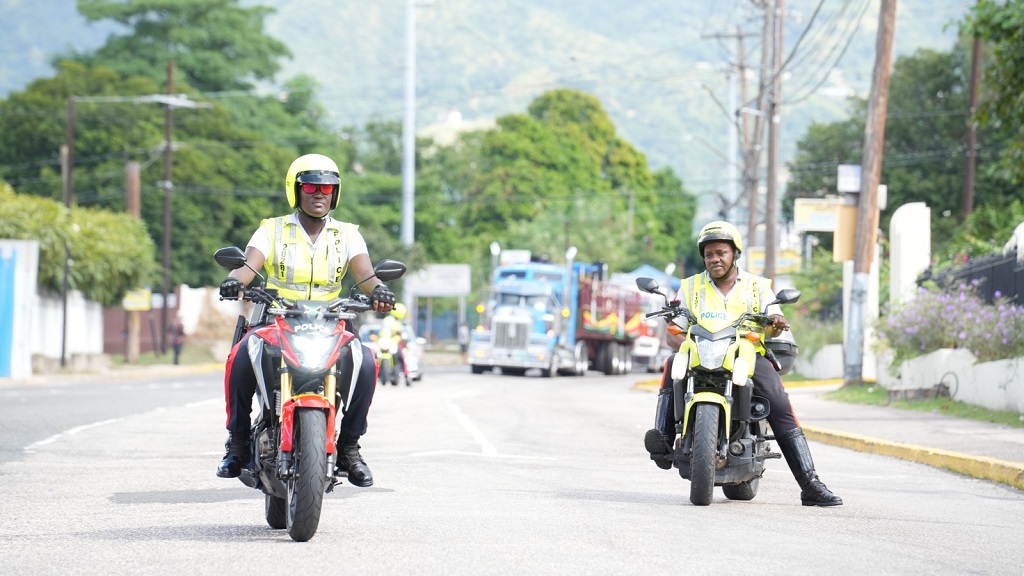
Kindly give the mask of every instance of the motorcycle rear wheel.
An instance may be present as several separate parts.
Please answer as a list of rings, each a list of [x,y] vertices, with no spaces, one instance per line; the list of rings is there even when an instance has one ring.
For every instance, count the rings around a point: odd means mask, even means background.
[[[759,482],[759,478],[753,478],[752,480],[738,484],[722,486],[723,492],[726,497],[731,500],[749,501],[753,499],[757,494]]]
[[[694,420],[692,450],[690,460],[690,500],[692,504],[700,506],[708,506],[712,501],[715,479],[715,464],[717,453],[718,440],[719,406],[712,404],[698,404],[694,410]]]
[[[280,498],[269,494],[265,494],[265,517],[269,527],[273,529],[283,529],[287,527],[287,502],[285,498]]]
[[[326,413],[320,410],[306,410],[295,411],[294,466],[294,473],[288,484],[287,529],[293,540],[301,542],[308,541],[316,533],[321,513],[322,502],[327,480],[326,429]]]

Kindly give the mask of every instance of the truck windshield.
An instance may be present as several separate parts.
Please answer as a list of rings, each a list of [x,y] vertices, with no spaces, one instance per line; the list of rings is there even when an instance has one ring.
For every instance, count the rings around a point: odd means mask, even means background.
[[[515,294],[499,294],[497,301],[498,305],[529,307],[539,310],[543,310],[547,308],[548,303],[548,299],[546,295],[532,295],[526,296]]]

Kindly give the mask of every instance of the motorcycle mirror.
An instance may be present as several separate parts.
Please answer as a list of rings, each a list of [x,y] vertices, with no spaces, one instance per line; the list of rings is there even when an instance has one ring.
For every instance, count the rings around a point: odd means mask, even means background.
[[[406,264],[395,260],[385,259],[377,264],[374,268],[375,274],[381,281],[388,281],[397,279],[403,276],[407,270]]]
[[[646,277],[638,277],[636,280],[637,287],[642,291],[654,294],[660,294],[659,285],[655,279]]]
[[[801,295],[800,290],[793,288],[787,288],[779,291],[776,295],[775,303],[782,304],[788,304],[797,302]]]
[[[243,267],[246,261],[244,253],[242,250],[234,246],[221,248],[214,253],[214,259],[219,266],[233,270]]]
[[[264,276],[247,264],[244,252],[240,248],[233,246],[221,248],[214,253],[214,260],[221,266],[232,270],[245,267],[252,271],[256,277],[260,279],[261,287],[265,282]]]

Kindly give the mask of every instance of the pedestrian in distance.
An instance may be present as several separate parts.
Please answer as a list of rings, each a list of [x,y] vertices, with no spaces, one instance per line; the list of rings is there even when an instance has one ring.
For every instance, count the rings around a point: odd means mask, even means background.
[[[173,365],[179,365],[185,339],[185,334],[183,326],[180,321],[176,321],[169,329],[172,343],[173,353]]]
[[[462,362],[465,363],[468,361],[468,348],[470,336],[470,332],[467,323],[463,321],[459,325],[457,329],[457,341],[459,346]]]

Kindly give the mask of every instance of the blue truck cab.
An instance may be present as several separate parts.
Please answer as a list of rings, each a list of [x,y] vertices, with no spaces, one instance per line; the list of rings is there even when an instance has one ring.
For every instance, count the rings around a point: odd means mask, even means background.
[[[603,265],[574,262],[569,251],[565,265],[536,262],[506,264],[495,268],[479,327],[472,333],[468,359],[473,373],[481,373],[498,367],[503,374],[521,375],[531,368],[539,369],[542,376],[567,375],[585,375],[590,365],[590,358],[596,358],[601,363],[598,368],[607,374],[628,372],[631,335],[627,335],[620,318],[633,317],[638,311],[634,302],[616,287],[600,282]]]
[[[569,281],[568,269],[564,266],[531,262],[500,266],[495,269],[481,325],[473,334],[470,344],[469,357],[474,374],[499,366],[505,374],[521,374],[531,368],[539,368],[547,377],[557,370],[556,349],[565,343],[565,338],[573,332],[565,329],[569,321],[563,305]]]

